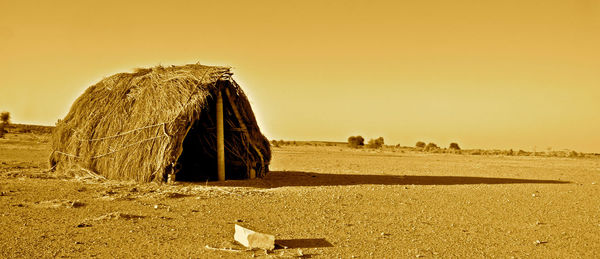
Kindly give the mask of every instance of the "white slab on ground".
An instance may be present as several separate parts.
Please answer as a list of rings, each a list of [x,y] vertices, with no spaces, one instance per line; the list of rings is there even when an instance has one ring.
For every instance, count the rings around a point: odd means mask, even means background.
[[[274,245],[275,239],[274,235],[267,234],[256,232],[252,230],[242,227],[236,224],[235,229],[234,239],[241,244],[249,248],[256,248],[268,250],[274,250]]]

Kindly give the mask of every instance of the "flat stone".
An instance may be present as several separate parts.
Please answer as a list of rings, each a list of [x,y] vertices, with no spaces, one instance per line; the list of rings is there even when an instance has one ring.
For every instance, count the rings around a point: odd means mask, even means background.
[[[249,248],[256,248],[268,250],[273,250],[274,248],[275,236],[273,235],[256,232],[254,231],[235,224],[235,230],[234,239],[241,244]]]

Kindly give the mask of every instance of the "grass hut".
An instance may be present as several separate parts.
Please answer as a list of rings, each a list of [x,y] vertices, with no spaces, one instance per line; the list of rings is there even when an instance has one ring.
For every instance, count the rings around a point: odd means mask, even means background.
[[[185,66],[157,67],[137,70],[132,73],[121,73],[106,78],[88,88],[74,103],[66,117],[58,122],[52,137],[53,151],[49,159],[52,167],[57,169],[90,171],[110,179],[131,179],[142,182],[184,180],[193,181],[218,180],[218,159],[225,159],[225,174],[227,179],[245,179],[266,176],[271,155],[269,142],[260,131],[248,99],[238,84],[233,80],[230,68],[190,64]],[[223,144],[216,140],[220,129],[221,135]],[[222,158],[218,155],[219,147],[224,150]]]

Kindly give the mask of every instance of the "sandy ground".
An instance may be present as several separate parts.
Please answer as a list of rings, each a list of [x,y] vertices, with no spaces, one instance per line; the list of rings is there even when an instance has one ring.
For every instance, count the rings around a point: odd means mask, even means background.
[[[0,139],[0,257],[121,257],[219,258],[224,257],[300,258],[417,258],[481,257],[600,258],[600,159],[584,159],[375,152],[335,147],[289,146],[274,149],[271,173],[264,179],[218,183],[141,184],[104,180],[93,176],[69,177],[45,172],[50,149],[46,136],[27,134],[9,134],[7,139]],[[247,251],[233,241],[234,223],[275,235],[280,246],[275,251]]]

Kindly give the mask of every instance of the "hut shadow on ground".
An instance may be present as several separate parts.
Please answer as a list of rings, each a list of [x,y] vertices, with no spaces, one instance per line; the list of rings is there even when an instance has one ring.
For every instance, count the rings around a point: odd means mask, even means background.
[[[223,182],[208,182],[207,185],[212,186],[229,186],[242,187],[273,188],[291,186],[333,186],[356,185],[462,185],[485,184],[566,184],[571,182],[556,180],[527,179],[465,176],[437,176],[415,175],[371,175],[349,174],[329,174],[295,171],[270,171],[264,179],[244,180],[231,180]]]
[[[283,248],[288,248],[292,249],[297,248],[314,248],[333,247],[333,245],[325,239],[323,238],[314,238],[312,239],[279,239],[275,240],[275,244]]]

